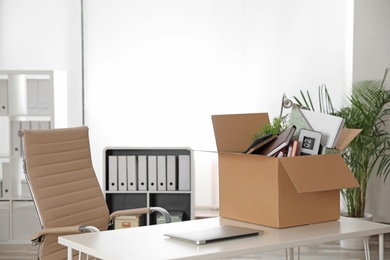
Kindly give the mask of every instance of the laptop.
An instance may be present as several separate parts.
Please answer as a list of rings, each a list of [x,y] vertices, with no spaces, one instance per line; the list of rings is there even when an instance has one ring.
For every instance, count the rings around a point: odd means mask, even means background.
[[[238,238],[251,236],[255,236],[265,233],[261,230],[252,229],[234,226],[224,225],[219,225],[221,226],[207,228],[203,229],[193,230],[195,231],[188,231],[171,233],[163,234],[166,236],[173,239],[176,239],[192,243],[199,245],[228,239]]]

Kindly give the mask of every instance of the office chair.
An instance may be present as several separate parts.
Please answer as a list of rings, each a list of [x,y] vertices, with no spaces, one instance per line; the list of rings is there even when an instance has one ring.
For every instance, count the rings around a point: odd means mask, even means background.
[[[106,230],[114,222],[115,218],[121,215],[136,215],[147,214],[157,211],[163,214],[167,222],[171,222],[170,215],[165,209],[157,207],[132,209],[114,212],[110,215],[104,197],[93,168],[91,157],[88,130],[87,126],[70,128],[41,130],[20,130],[18,135],[22,138],[23,148],[23,163],[25,176],[35,204],[41,224],[42,230],[32,238],[33,244],[39,244],[38,259],[47,260],[54,260],[67,259],[67,248],[57,243],[58,236],[83,232],[96,232]],[[76,251],[73,257],[77,257]]]

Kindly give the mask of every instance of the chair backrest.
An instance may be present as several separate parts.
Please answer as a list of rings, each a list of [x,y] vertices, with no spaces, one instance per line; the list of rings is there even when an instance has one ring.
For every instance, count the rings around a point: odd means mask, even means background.
[[[23,144],[26,178],[30,188],[38,213],[43,228],[49,228],[82,225],[91,225],[103,230],[107,230],[109,219],[109,212],[100,186],[94,171],[91,158],[88,129],[86,126],[71,128],[43,130],[23,130]],[[40,249],[41,259],[66,259],[66,248],[57,243],[57,235],[46,235]]]

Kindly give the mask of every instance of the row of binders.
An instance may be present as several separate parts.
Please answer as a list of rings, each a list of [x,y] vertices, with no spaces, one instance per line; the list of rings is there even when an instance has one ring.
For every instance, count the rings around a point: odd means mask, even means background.
[[[49,129],[51,128],[50,121],[12,121],[11,124],[11,155],[17,157],[22,156],[22,143],[21,139],[18,134],[19,130],[22,129],[30,129],[34,130],[43,129]]]
[[[108,155],[108,173],[107,190],[112,191],[187,191],[191,190],[191,166],[190,155]]]

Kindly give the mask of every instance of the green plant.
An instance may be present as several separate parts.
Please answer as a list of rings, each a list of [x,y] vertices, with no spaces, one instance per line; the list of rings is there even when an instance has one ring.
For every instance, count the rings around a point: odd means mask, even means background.
[[[390,133],[386,128],[386,124],[389,120],[390,112],[390,108],[388,105],[390,102],[390,91],[386,89],[384,85],[389,69],[386,69],[383,80],[367,80],[355,82],[348,98],[350,104],[334,114],[345,119],[345,127],[350,128],[362,129],[362,131],[348,146],[341,154],[360,185],[360,188],[352,188],[342,190],[342,195],[346,204],[349,217],[363,217],[365,212],[367,184],[372,173],[376,171],[376,175],[381,177],[386,181],[390,168]]]
[[[327,89],[326,85],[321,85],[318,87],[319,111],[320,113],[334,114],[335,112],[331,99],[331,98]],[[297,104],[304,108],[308,109],[312,111],[316,111],[312,101],[309,91],[306,91],[306,97],[303,91],[301,89],[300,93],[303,101],[302,103],[297,97],[293,97]]]
[[[336,115],[345,119],[345,127],[353,129],[362,129],[362,131],[341,153],[344,159],[360,186],[359,188],[353,188],[343,189],[341,192],[348,211],[348,216],[353,217],[363,217],[365,212],[367,184],[372,173],[376,171],[376,175],[382,177],[386,182],[390,169],[390,133],[386,128],[386,124],[390,118],[390,91],[385,88],[386,78],[390,68],[387,68],[382,80],[370,80],[358,81],[353,83],[351,92],[347,94],[348,104],[336,112],[333,108],[330,96],[326,88],[319,87],[319,96],[320,112]],[[303,105],[314,111],[314,109],[309,92],[306,93],[306,97],[301,90],[301,95],[304,101],[300,102],[298,98],[294,97],[298,104]]]
[[[276,136],[277,136],[283,131],[286,129],[287,129],[287,115],[280,117],[274,117],[272,123],[268,123],[264,125],[261,129],[259,133],[255,134],[254,139],[258,138],[259,137],[270,133]]]

